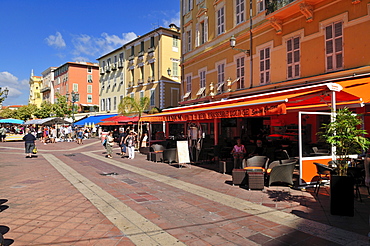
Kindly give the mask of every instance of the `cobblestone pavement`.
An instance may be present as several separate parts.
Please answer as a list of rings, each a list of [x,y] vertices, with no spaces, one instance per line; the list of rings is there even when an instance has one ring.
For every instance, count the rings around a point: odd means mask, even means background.
[[[85,140],[83,146],[75,143],[38,144],[39,152],[33,159],[25,158],[22,142],[14,142],[0,143],[0,233],[4,234],[5,245],[185,245],[358,245],[368,245],[370,199],[365,189],[361,189],[363,202],[355,200],[355,217],[332,216],[329,212],[329,199],[327,187],[321,188],[319,196],[313,196],[311,188],[305,191],[279,186],[265,187],[264,191],[252,191],[231,185],[231,176],[216,172],[216,166],[209,164],[180,168],[175,165],[147,161],[146,156],[136,153],[135,159],[120,158],[117,147],[113,159],[105,158],[104,149],[98,140]]]

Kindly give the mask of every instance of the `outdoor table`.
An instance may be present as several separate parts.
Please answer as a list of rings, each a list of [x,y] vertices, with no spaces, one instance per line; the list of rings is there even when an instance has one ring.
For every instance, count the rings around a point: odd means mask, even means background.
[[[247,167],[243,169],[245,169],[248,176],[248,186],[250,190],[263,190],[264,188],[264,179],[265,181],[264,174],[264,169],[260,167]]]

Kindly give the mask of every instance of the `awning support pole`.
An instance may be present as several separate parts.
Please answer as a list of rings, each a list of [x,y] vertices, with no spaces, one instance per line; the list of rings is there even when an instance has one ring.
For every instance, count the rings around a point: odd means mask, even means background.
[[[214,145],[218,145],[218,122],[216,117],[214,120]]]

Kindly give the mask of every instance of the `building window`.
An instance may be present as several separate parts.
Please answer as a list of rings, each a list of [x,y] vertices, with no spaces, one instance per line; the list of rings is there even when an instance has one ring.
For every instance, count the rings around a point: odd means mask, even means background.
[[[186,14],[192,10],[193,8],[193,0],[183,0],[183,13]]]
[[[173,47],[178,47],[179,36],[175,35],[173,35]]]
[[[177,77],[178,75],[178,73],[179,63],[175,62],[172,62],[172,75],[173,77]]]
[[[113,99],[113,110],[116,110],[117,108],[117,99],[115,96]]]
[[[136,55],[134,53],[134,45],[132,45],[131,48],[131,56],[132,56]]]
[[[150,106],[155,106],[155,89],[151,89],[150,92]]]
[[[245,57],[240,57],[236,59],[236,76],[239,80],[237,82],[237,89],[241,89],[245,88]]]
[[[221,7],[217,12],[217,35],[219,35],[225,32],[225,20],[224,11],[224,7]]]
[[[187,76],[186,79],[186,90],[187,92],[191,92],[192,81],[192,77],[191,76]]]
[[[153,35],[150,39],[150,48],[154,47],[154,40],[155,42],[154,37]]]
[[[101,99],[101,110],[104,111],[105,111],[105,105],[106,107],[105,103],[105,99]]]
[[[87,95],[87,103],[92,103],[92,95]]]
[[[154,63],[152,63],[150,64],[151,72],[151,78],[152,76],[151,80],[154,80],[155,72],[155,67]]]
[[[140,45],[141,49],[140,51],[144,51],[144,41],[142,41]]]
[[[270,82],[270,48],[266,48],[261,50],[260,51],[260,82],[261,84],[265,84]]]
[[[186,32],[187,35],[186,40],[187,46],[187,50],[188,52],[191,51],[192,48],[191,43],[191,30],[190,30]]]
[[[73,86],[73,90],[74,92],[78,92],[78,84],[74,83]]]
[[[87,77],[87,81],[88,83],[92,83],[93,82],[92,77],[92,75],[88,75]]]
[[[296,78],[300,77],[300,39],[299,37],[295,37],[287,40],[287,78],[289,79]]]
[[[265,9],[265,0],[257,0],[257,11],[260,12],[264,11]]]
[[[111,98],[107,98],[106,101],[106,111],[110,111],[111,109]]]
[[[236,24],[239,24],[245,21],[245,0],[236,0]]]
[[[92,93],[92,85],[87,85],[87,93]]]
[[[329,25],[325,27],[325,36],[326,58],[326,67],[327,71],[331,71],[338,70],[343,68],[343,31],[342,22],[337,22]]]
[[[119,103],[120,105],[123,99],[123,95],[120,95],[120,99]]]
[[[200,88],[197,94],[199,96],[205,96],[206,82],[206,71],[204,70],[199,72]]]
[[[119,56],[119,61],[122,62],[123,60],[123,53],[120,53]]]
[[[144,99],[144,91],[140,91],[139,95],[140,97],[140,101],[143,97]]]
[[[223,63],[217,65],[217,92],[218,90],[221,94],[224,90],[225,73],[224,75],[225,68],[225,64]]]
[[[93,67],[89,66],[87,68],[88,73],[91,73],[92,72],[92,68]]]

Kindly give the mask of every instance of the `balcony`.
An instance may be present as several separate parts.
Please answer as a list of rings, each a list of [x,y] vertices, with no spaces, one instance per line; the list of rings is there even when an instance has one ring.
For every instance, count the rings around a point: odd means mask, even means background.
[[[302,14],[305,18],[307,23],[312,22],[314,17],[313,15],[314,11],[314,6],[321,2],[325,0],[310,0],[309,3],[302,0],[268,0],[266,7],[266,17],[270,22],[271,26],[276,30],[276,34],[282,34],[283,30],[282,31],[283,25],[283,20],[297,14]]]
[[[124,62],[123,61],[119,61],[118,64],[118,68],[123,68],[124,66]]]
[[[108,74],[111,70],[111,66],[109,65],[107,65],[105,69],[105,70]]]
[[[111,69],[114,70],[118,69],[117,68],[117,63],[112,63],[111,65]]]
[[[138,54],[139,58],[140,57],[144,56],[144,51],[140,51]]]
[[[103,75],[105,72],[103,67],[100,67],[100,75]]]
[[[45,87],[41,89],[40,92],[42,93],[47,91],[51,91],[51,87]]]
[[[129,62],[130,61],[134,60],[135,56],[133,55],[132,55],[128,57]]]
[[[138,85],[142,85],[144,81],[142,80],[144,79],[138,79]]]
[[[155,48],[156,47],[152,47],[148,48],[148,53],[154,52]]]
[[[266,15],[268,15],[278,10],[295,1],[296,0],[268,0],[266,6]]]

